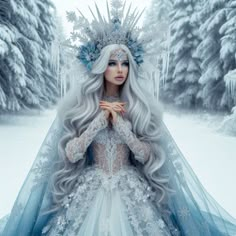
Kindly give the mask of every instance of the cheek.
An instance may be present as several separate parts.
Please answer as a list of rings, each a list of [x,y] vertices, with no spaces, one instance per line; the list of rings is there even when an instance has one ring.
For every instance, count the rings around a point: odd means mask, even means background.
[[[113,72],[112,68],[110,68],[108,67],[105,72],[104,74],[105,78],[107,78],[111,76]]]
[[[128,76],[129,70],[129,68],[126,68],[125,71],[126,76]]]

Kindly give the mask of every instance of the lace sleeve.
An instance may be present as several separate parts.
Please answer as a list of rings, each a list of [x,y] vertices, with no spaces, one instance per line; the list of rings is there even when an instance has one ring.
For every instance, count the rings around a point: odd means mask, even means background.
[[[97,117],[93,120],[85,131],[78,137],[76,137],[69,141],[66,145],[65,151],[66,153],[67,158],[73,163],[74,163],[83,158],[84,153],[86,152],[87,148],[90,144],[99,131],[107,127],[108,123],[108,122],[105,116],[105,112],[101,111]]]
[[[119,135],[122,139],[128,146],[133,153],[134,155],[136,160],[137,160],[143,164],[148,160],[150,153],[151,149],[149,144],[146,142],[140,141],[136,136],[129,128],[126,123],[121,116],[118,116],[117,118],[117,122],[113,124],[113,126],[115,130]]]

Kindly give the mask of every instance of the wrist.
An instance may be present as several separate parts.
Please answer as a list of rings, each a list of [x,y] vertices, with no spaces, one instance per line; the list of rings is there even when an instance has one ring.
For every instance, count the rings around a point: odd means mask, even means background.
[[[108,124],[109,112],[108,114],[105,110],[101,110],[100,114],[99,114],[102,121],[101,124],[101,128],[104,128],[108,126]]]

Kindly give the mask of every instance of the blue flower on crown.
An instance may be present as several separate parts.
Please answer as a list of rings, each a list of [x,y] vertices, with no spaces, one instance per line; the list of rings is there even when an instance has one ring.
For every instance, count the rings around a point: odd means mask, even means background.
[[[79,47],[79,52],[77,57],[86,67],[89,71],[91,71],[94,61],[98,58],[100,54],[100,50],[97,47],[96,43],[94,42],[89,42]]]
[[[135,61],[139,66],[142,62],[143,64],[143,56],[144,52],[143,45],[136,40],[138,39],[132,39],[130,34],[129,40],[128,38],[127,46],[130,50],[132,55],[133,55]]]

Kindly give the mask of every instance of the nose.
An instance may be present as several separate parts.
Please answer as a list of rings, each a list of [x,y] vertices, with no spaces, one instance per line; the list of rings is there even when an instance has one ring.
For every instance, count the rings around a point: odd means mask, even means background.
[[[118,64],[118,72],[122,72],[122,66],[120,62]]]

